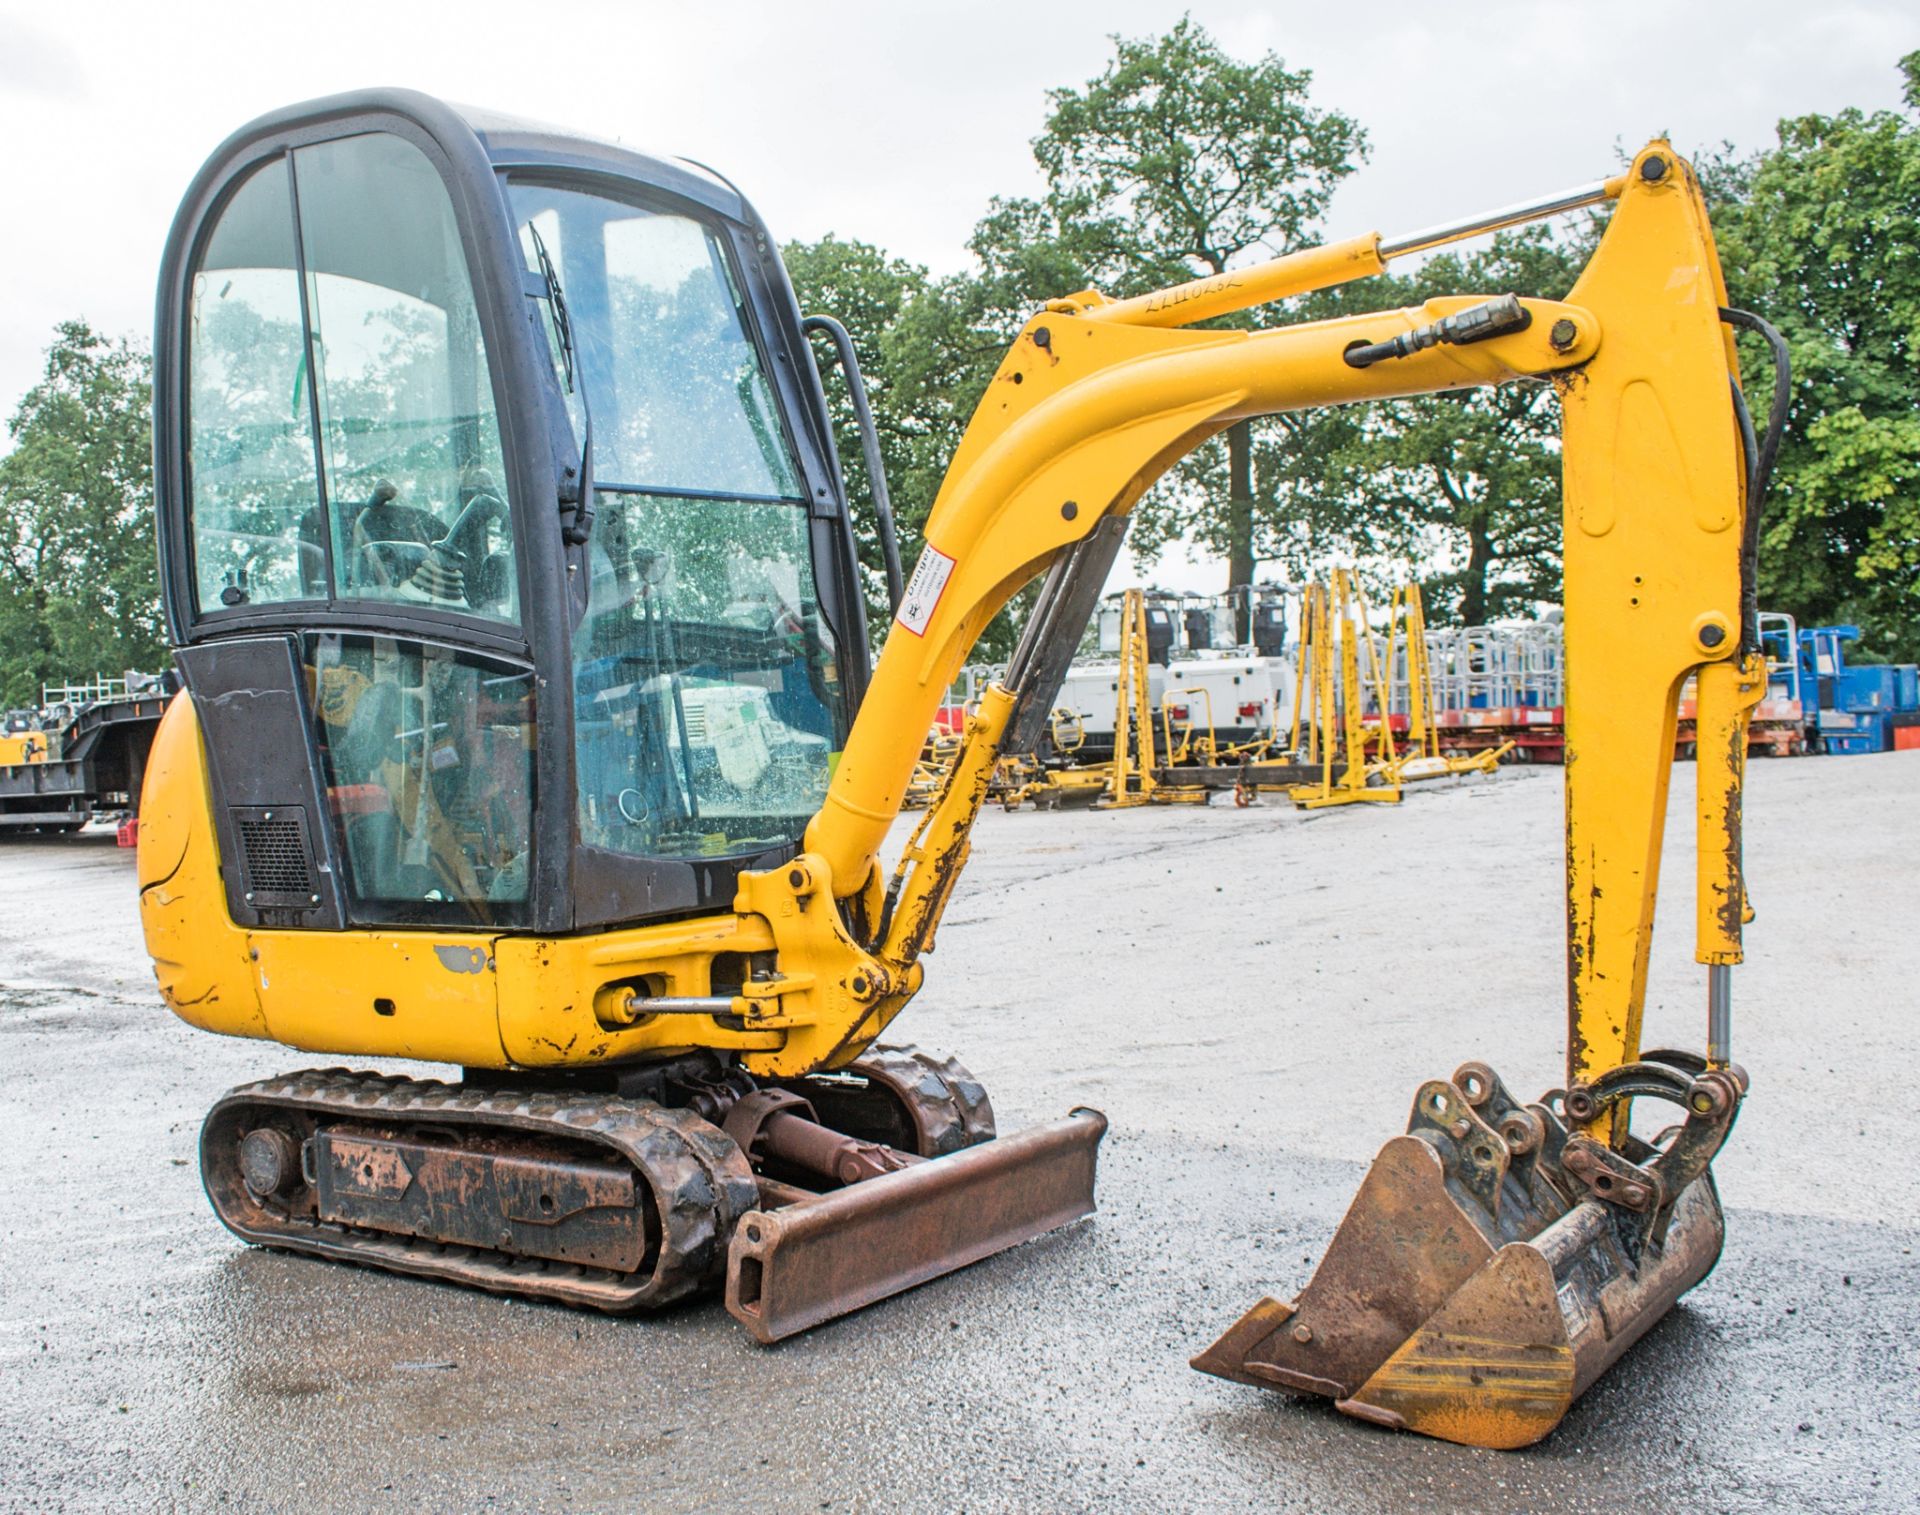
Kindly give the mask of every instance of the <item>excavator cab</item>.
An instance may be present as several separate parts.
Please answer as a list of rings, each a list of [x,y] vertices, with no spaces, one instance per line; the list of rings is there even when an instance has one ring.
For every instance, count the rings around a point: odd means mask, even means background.
[[[870,672],[855,547],[820,381],[785,273],[755,212],[732,187],[701,169],[394,91],[339,98],[258,121],[215,153],[182,208],[162,274],[157,373],[164,580],[168,620],[206,737],[228,908],[235,923],[299,930],[447,925],[560,932],[658,919],[732,901],[738,872],[791,858],[824,793]]]
[[[735,910],[748,881],[809,877],[802,855],[872,674],[854,535],[809,330],[832,338],[856,414],[872,429],[850,341],[830,318],[803,321],[771,236],[741,194],[708,170],[393,90],[319,100],[253,122],[217,149],[185,197],[161,269],[154,382],[165,613],[187,688],[155,745],[140,852],[143,921],[163,995],[193,1025],[329,1053],[451,1062],[458,1084],[318,1071],[231,1091],[202,1128],[202,1177],[221,1220],[245,1239],[498,1290],[627,1312],[729,1281],[729,1304],[765,1340],[803,1328],[1089,1212],[1098,1115],[998,1143],[985,1090],[954,1060],[845,1036],[801,1046],[783,1004],[810,976],[781,963],[765,917]],[[886,578],[899,598],[898,548],[874,468]],[[872,995],[879,977],[850,974],[841,995]]]

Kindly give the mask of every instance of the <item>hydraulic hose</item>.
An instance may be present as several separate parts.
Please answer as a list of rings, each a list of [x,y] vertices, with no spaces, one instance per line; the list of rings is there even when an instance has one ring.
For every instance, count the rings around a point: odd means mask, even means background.
[[[1737,385],[1734,392],[1736,414],[1740,417],[1748,458],[1748,499],[1742,554],[1743,601],[1742,610],[1742,655],[1758,650],[1758,561],[1762,507],[1787,422],[1791,401],[1791,358],[1786,340],[1770,322],[1749,312],[1722,307],[1718,313],[1723,322],[1759,334],[1770,347],[1774,371],[1774,386],[1766,433],[1755,451],[1752,442],[1752,422]]]
[[[1741,635],[1739,651],[1743,658],[1758,649],[1758,512],[1752,492],[1749,488],[1740,558],[1741,604]],[[1730,375],[1728,381],[1731,399],[1740,435],[1746,478],[1752,482],[1759,474],[1759,445],[1748,404],[1737,380]]]

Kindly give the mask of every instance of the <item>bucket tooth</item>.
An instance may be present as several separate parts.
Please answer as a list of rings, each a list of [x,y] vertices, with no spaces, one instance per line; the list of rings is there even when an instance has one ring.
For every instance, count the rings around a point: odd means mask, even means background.
[[[1448,1191],[1441,1159],[1426,1141],[1404,1135],[1388,1142],[1375,1159],[1315,1275],[1290,1307],[1265,1299],[1192,1363],[1199,1370],[1241,1382],[1342,1398],[1352,1395],[1493,1253],[1493,1247]]]
[[[1339,1397],[1346,1392],[1345,1386],[1333,1380],[1314,1378],[1297,1372],[1275,1368],[1257,1357],[1259,1349],[1271,1339],[1277,1339],[1284,1325],[1296,1314],[1296,1305],[1264,1297],[1211,1346],[1190,1360],[1191,1367],[1212,1375],[1260,1387],[1284,1386],[1303,1392]]]

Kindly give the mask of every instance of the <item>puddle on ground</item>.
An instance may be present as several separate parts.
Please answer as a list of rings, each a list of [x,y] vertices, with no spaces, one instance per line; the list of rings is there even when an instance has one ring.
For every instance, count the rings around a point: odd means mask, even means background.
[[[0,1033],[11,1031],[88,1030],[109,1028],[116,1024],[116,1017],[108,1012],[109,1001],[93,991],[71,986],[20,985],[0,983]]]

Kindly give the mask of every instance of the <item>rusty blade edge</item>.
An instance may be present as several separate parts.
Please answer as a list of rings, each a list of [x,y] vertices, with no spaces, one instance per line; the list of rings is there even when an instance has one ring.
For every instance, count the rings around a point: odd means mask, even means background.
[[[769,1344],[951,1272],[1093,1213],[1097,1147],[1108,1126],[1101,1112],[1077,1108],[1069,1116],[774,1211],[747,1213],[736,1228],[728,1258],[726,1306],[757,1340]]]

